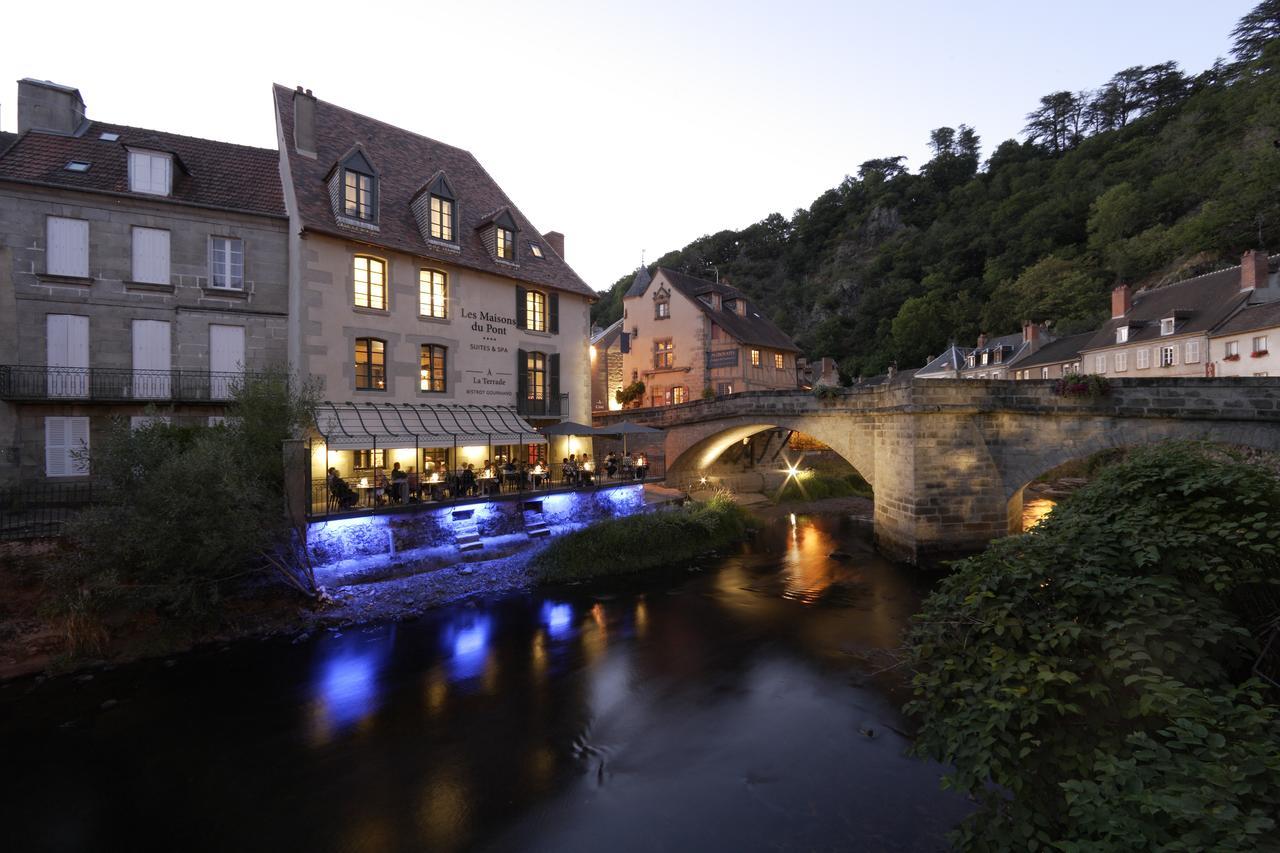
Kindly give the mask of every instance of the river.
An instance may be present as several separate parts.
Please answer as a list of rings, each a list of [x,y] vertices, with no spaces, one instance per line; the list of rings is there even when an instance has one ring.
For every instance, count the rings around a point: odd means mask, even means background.
[[[895,646],[929,582],[871,552],[868,529],[846,518],[802,517],[772,524],[738,553],[635,579],[473,602],[432,611],[411,622],[235,644],[85,675],[10,682],[0,688],[1,796],[5,850],[221,850],[378,851],[431,850],[566,851],[945,850],[945,832],[972,808],[964,798],[939,790],[940,766],[907,757],[902,682],[874,654]]]

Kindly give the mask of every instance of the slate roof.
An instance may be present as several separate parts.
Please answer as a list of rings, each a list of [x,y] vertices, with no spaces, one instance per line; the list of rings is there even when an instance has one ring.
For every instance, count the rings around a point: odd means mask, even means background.
[[[620,318],[612,324],[594,334],[590,338],[590,344],[596,346],[602,346],[606,348],[611,345],[618,337],[621,333],[623,320]]]
[[[18,135],[14,133],[0,131],[0,155],[16,140]]]
[[[783,332],[770,320],[756,311],[755,306],[742,291],[729,285],[702,279],[660,266],[656,272],[697,305],[709,317],[732,337],[738,341],[784,351],[800,352],[793,340]],[[735,311],[723,307],[723,300],[740,299],[746,301],[746,314],[741,316]],[[713,308],[698,297],[715,292],[721,294],[722,308]]]
[[[1068,336],[1043,344],[1039,350],[1018,362],[1017,367],[1023,369],[1030,367],[1055,364],[1079,360],[1081,348],[1095,336],[1095,330],[1084,333]]]
[[[652,279],[646,267],[641,266],[637,271],[635,276],[631,284],[625,293],[624,298],[632,298],[642,296]]]
[[[39,131],[24,131],[8,148],[0,140],[0,180],[128,196],[163,203],[174,203],[282,217],[286,216],[279,174],[277,151],[95,121],[87,122],[76,135],[68,136]],[[128,146],[171,152],[176,158],[171,195],[167,197],[132,193],[128,183]],[[74,160],[91,164],[87,172],[66,171],[67,163]],[[102,133],[118,134],[119,140],[102,140]]]
[[[953,373],[959,368],[964,368],[966,355],[973,350],[952,345],[940,355],[930,360],[925,366],[914,371],[915,375],[926,378],[935,374],[944,374]]]
[[[1128,343],[1155,342],[1168,337],[1160,335],[1160,320],[1172,316],[1177,312],[1185,312],[1185,316],[1180,315],[1175,326],[1174,336],[1207,332],[1215,328],[1249,300],[1251,292],[1240,290],[1241,266],[1235,267],[1191,278],[1162,287],[1140,291],[1133,296],[1131,310],[1122,318],[1113,318],[1103,325],[1081,350],[1087,351],[1116,346],[1116,328],[1124,324],[1130,324]]]
[[[1215,336],[1221,336],[1253,331],[1280,326],[1280,300],[1245,307],[1211,333]]]
[[[301,221],[306,230],[344,238],[557,289],[595,299],[599,296],[576,274],[511,201],[471,153],[318,99],[315,104],[315,159],[298,155],[294,142],[293,90],[277,84],[274,88],[277,118],[285,148]],[[378,231],[343,224],[334,216],[325,175],[357,144],[378,174]],[[456,248],[437,246],[423,239],[410,203],[422,186],[442,171],[455,194]],[[499,262],[483,241],[478,228],[505,206],[518,228],[518,266]],[[545,256],[540,259],[531,255],[529,240],[538,242]]]

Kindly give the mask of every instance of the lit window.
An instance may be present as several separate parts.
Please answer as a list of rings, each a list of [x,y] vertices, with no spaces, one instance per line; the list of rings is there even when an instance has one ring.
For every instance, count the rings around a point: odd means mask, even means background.
[[[385,451],[382,449],[371,449],[369,450],[358,450],[353,452],[353,467],[358,470],[362,469],[385,468]]]
[[[1172,346],[1165,346],[1160,349],[1160,366],[1165,367],[1174,366],[1176,357],[1176,348]]]
[[[656,340],[654,344],[655,350],[654,361],[655,369],[666,369],[674,367],[674,342],[670,339],[664,339],[660,340]]]
[[[1050,370],[1048,367],[1042,367],[1041,370],[1041,379],[1049,379]]]
[[[358,338],[355,342],[355,369],[357,390],[369,390],[386,391],[385,360],[385,342],[379,339],[367,338]]]
[[[447,241],[453,241],[454,223],[454,204],[452,200],[433,194],[430,199],[430,237]]]
[[[83,161],[69,161],[64,168],[66,171],[77,172],[81,173],[86,172],[90,169],[90,163]]]
[[[447,348],[441,345],[425,344],[421,346],[420,369],[420,390],[426,392],[444,392],[446,388],[446,364]]]
[[[1172,335],[1175,331],[1175,318],[1165,318],[1161,320],[1161,328],[1160,332],[1162,336]]]
[[[750,349],[750,364],[754,367],[759,367],[761,363],[761,354],[759,349]]]
[[[373,176],[349,169],[344,169],[344,211],[347,216],[366,221],[372,221],[374,217],[374,180]]]
[[[527,356],[526,374],[527,390],[527,399],[534,401],[539,401],[546,398],[546,355],[539,352],[530,352]]]
[[[535,243],[530,243],[530,250],[534,257],[541,259],[544,257],[542,250],[539,244]]]
[[[445,273],[437,270],[420,270],[420,305],[419,312],[421,316],[435,318],[445,318],[447,306],[447,279]]]
[[[733,388],[731,384],[725,383],[718,383],[716,392],[718,396],[725,396],[733,394]]]
[[[172,157],[168,154],[140,151],[129,151],[129,174],[131,191],[159,195],[169,195],[171,190]]]
[[[535,331],[546,331],[546,295],[538,291],[528,290],[526,294],[526,328]]]
[[[243,289],[244,261],[243,243],[240,239],[217,237],[210,239],[210,282],[212,287],[217,288],[239,290]]]
[[[784,367],[784,354],[780,353],[774,353],[774,368],[781,371]]]
[[[1116,328],[1116,343],[1126,343],[1129,338],[1129,326],[1121,326]]]
[[[981,364],[985,366],[989,361],[989,353],[985,351],[981,355]]]
[[[672,403],[677,405],[687,402],[688,396],[688,389],[684,386],[677,386],[672,389]]]
[[[381,260],[365,256],[355,256],[353,270],[354,294],[354,306],[359,307],[386,310],[386,300],[385,263]]]
[[[1257,336],[1252,339],[1252,353],[1255,355],[1264,355],[1269,352],[1268,345],[1268,336]]]
[[[502,259],[509,260],[514,258],[515,237],[514,232],[509,229],[501,227],[496,227],[496,245],[497,257]]]

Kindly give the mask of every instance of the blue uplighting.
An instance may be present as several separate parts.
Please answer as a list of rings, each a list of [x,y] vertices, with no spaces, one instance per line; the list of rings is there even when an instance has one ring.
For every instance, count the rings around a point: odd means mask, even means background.
[[[386,643],[380,641],[375,646],[354,636],[334,654],[322,662],[316,688],[330,730],[336,733],[362,720],[375,712],[381,704],[379,678],[386,654]],[[354,646],[363,641],[363,648]]]
[[[549,636],[554,640],[560,640],[569,635],[572,629],[572,606],[566,603],[556,603],[548,600],[543,602],[541,613],[543,622],[546,627]]]
[[[451,681],[463,681],[476,678],[483,673],[486,662],[491,631],[491,618],[486,614],[471,613],[461,615],[445,627],[445,647],[451,650],[451,657],[447,664]]]

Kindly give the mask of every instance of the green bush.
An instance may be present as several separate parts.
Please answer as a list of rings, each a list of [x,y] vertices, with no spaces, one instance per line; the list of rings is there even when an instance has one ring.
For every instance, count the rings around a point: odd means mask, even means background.
[[[802,471],[799,476],[788,478],[774,498],[775,503],[818,500],[825,498],[857,496],[872,497],[872,488],[860,475],[855,472],[840,476]]]
[[[721,548],[745,538],[751,527],[750,515],[725,493],[718,493],[705,503],[604,521],[554,540],[533,561],[542,582],[560,582],[631,573],[681,562],[706,552]]]
[[[907,660],[914,670],[914,697],[906,710],[920,721],[917,753],[954,766],[945,784],[974,796],[982,808],[959,828],[956,841],[965,850],[1046,849],[1082,851],[1275,849],[1275,817],[1280,811],[1280,717],[1261,683],[1248,677],[1260,648],[1252,607],[1261,586],[1280,584],[1280,481],[1261,466],[1246,464],[1200,445],[1172,443],[1131,452],[1050,514],[1034,533],[1000,540],[978,557],[961,562],[928,600],[907,636]]]

